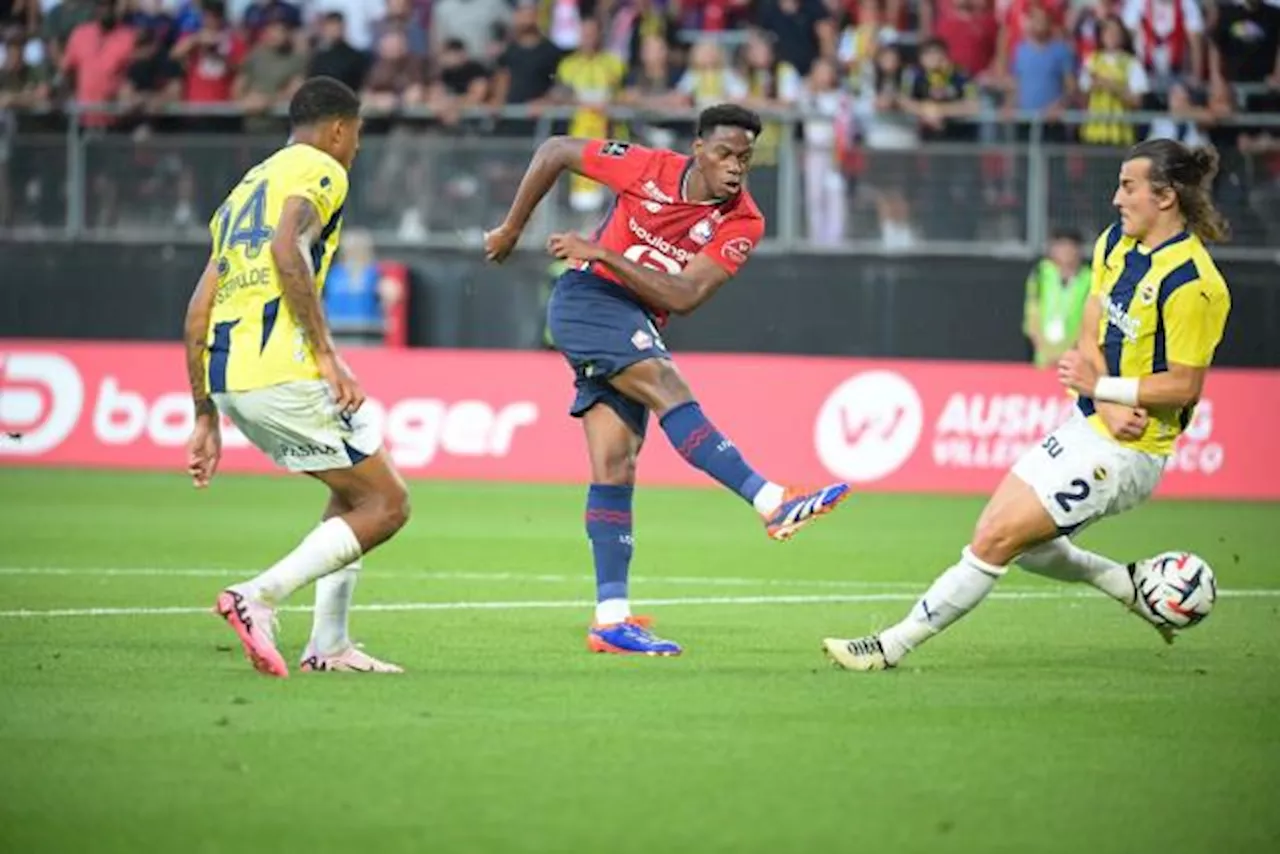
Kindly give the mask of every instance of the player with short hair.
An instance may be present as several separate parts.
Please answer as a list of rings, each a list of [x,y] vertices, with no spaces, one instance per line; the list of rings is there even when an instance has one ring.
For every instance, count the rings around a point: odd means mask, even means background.
[[[289,671],[274,641],[274,608],[307,582],[317,582],[313,632],[300,665],[304,671],[401,672],[399,667],[375,659],[352,645],[348,632],[348,613],[362,557],[403,527],[409,516],[408,493],[363,405],[364,392],[337,352],[321,307],[320,294],[338,243],[350,169],[358,149],[361,124],[359,96],[333,78],[315,77],[303,82],[288,106],[293,133],[288,144],[247,172],[211,219],[212,253],[189,304],[185,330],[188,371],[197,419],[188,445],[189,471],[197,489],[209,485],[221,453],[220,412],[228,416],[247,438],[285,469],[310,475],[328,486],[331,494],[321,523],[290,553],[259,576],[221,591],[214,607],[236,633],[256,670],[283,678]]]
[[[1061,359],[1058,370],[1061,383],[1079,396],[1073,417],[1021,457],[990,499],[959,562],[942,574],[901,622],[877,634],[853,639],[826,638],[823,649],[836,664],[850,670],[868,671],[892,668],[914,649],[954,623],[984,600],[1013,561],[1028,571],[1061,580],[1091,584],[1152,623],[1171,644],[1175,631],[1148,608],[1138,589],[1152,570],[1148,560],[1126,565],[1075,546],[1069,538],[1100,518],[1125,512],[1148,498],[1157,486],[1177,439],[1189,425],[1230,309],[1229,289],[1202,241],[1226,239],[1226,223],[1212,205],[1209,190],[1219,162],[1213,149],[1190,149],[1175,141],[1161,139],[1140,143],[1126,153],[1113,202],[1121,217],[1098,238],[1093,255],[1091,296],[1085,310],[1078,346]]]
[[[761,121],[755,112],[729,103],[708,108],[699,117],[691,156],[610,140],[555,137],[542,144],[532,160],[504,222],[484,238],[487,258],[500,263],[511,253],[536,206],[565,170],[598,181],[617,195],[592,239],[562,233],[550,237],[548,251],[572,265],[558,280],[548,305],[548,324],[555,345],[575,370],[577,394],[570,413],[583,420],[592,476],[585,517],[596,570],[598,604],[588,636],[588,647],[600,653],[680,655],[680,645],[651,635],[646,619],[632,616],[627,596],[628,570],[633,551],[632,506],[636,460],[643,443],[651,410],[680,456],[753,505],[774,540],[784,540],[843,501],[849,486],[837,483],[816,491],[789,490],[766,479],[749,466],[735,446],[711,424],[671,359],[660,333],[670,314],[689,314],[705,302],[740,269],[764,233],[764,219],[745,186]]]

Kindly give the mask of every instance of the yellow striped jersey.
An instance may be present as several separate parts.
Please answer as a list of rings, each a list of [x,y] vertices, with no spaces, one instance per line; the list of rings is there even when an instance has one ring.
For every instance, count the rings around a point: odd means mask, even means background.
[[[289,196],[297,196],[312,203],[324,227],[309,253],[317,287],[321,291],[340,236],[342,214],[349,184],[345,168],[331,156],[309,145],[294,142],[249,170],[227,197],[210,222],[217,279],[207,360],[208,385],[211,392],[250,390],[290,381],[318,378],[319,372],[302,332],[283,300],[278,273],[269,247]]]
[[[1142,377],[1167,371],[1170,362],[1199,368],[1209,366],[1222,335],[1230,308],[1230,295],[1225,281],[1199,237],[1183,231],[1151,250],[1138,244],[1136,239],[1124,235],[1118,222],[1104,231],[1097,241],[1093,256],[1091,298],[1099,299],[1102,311],[1098,336],[1109,376]],[[1148,408],[1150,420],[1143,437],[1122,444],[1147,453],[1168,455],[1192,418],[1194,406],[1182,408]],[[1077,405],[1099,432],[1113,439],[1095,408],[1092,399],[1081,396]]]

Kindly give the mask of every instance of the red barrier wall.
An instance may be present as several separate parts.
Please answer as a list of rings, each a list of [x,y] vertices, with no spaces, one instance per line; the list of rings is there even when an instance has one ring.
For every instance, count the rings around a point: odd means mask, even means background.
[[[988,493],[1022,449],[1062,421],[1072,405],[1051,374],[1020,365],[691,354],[678,360],[710,416],[763,474],[782,481],[808,483],[847,478],[861,490]],[[564,413],[572,397],[572,374],[557,354],[519,352],[353,349],[346,353],[385,428],[388,447],[407,476],[580,483],[587,479],[580,427]],[[182,349],[178,345],[0,341],[0,463],[180,470],[191,416]],[[1280,499],[1280,459],[1269,431],[1280,412],[1280,371],[1219,370],[1212,372],[1196,419],[1181,443],[1159,492],[1168,496]],[[654,422],[639,470],[643,483],[705,485],[706,479],[674,455]],[[232,429],[226,435],[223,471],[272,471],[272,464]]]

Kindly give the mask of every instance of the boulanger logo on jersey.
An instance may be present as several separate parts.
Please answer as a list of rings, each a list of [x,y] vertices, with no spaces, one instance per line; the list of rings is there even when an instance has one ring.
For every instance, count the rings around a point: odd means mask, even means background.
[[[820,409],[815,423],[814,442],[819,461],[834,475],[853,482],[870,482],[884,478],[899,469],[913,454],[922,433],[923,409],[920,397],[913,385],[897,373],[889,371],[868,371],[846,380],[833,390]]]
[[[82,379],[74,364],[63,356],[51,353],[10,352],[0,354],[0,455],[27,456],[42,454],[59,446],[73,431],[83,409],[84,391]]]

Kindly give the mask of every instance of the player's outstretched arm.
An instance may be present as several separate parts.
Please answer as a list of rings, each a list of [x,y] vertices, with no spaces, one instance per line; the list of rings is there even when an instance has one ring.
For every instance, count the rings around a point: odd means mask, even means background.
[[[635,263],[618,253],[587,241],[577,234],[554,234],[548,242],[549,251],[557,258],[600,262],[608,267],[647,304],[659,310],[681,315],[690,313],[705,302],[732,276],[731,272],[703,254],[696,255],[682,272],[674,274],[661,271]]]
[[[559,136],[554,136],[543,142],[536,151],[517,190],[514,200],[502,224],[484,237],[487,260],[501,262],[511,253],[538,204],[550,191],[561,174],[566,170],[581,173],[583,166],[583,153],[590,140]]]
[[[338,356],[324,315],[309,256],[310,252],[322,229],[319,214],[312,202],[299,196],[291,196],[286,199],[281,217],[271,244],[271,253],[277,269],[282,296],[295,321],[301,329],[321,374],[331,388],[339,410],[347,414],[355,412],[363,403],[364,395],[354,378]]]

